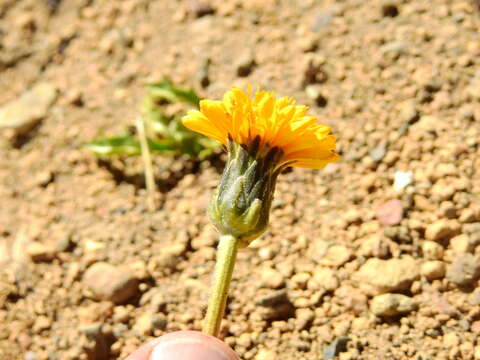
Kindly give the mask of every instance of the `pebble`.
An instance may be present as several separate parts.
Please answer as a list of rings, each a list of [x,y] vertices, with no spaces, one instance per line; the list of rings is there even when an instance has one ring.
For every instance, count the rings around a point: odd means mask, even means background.
[[[444,250],[442,246],[436,242],[427,240],[422,243],[422,250],[424,258],[428,259],[429,260],[440,260],[442,259],[444,254]]]
[[[334,16],[332,12],[327,10],[322,12],[315,16],[314,20],[311,26],[311,30],[315,32],[317,32],[326,27],[331,23]]]
[[[409,124],[413,123],[419,119],[419,112],[417,108],[417,106],[415,102],[411,100],[407,101],[406,101],[400,105],[400,118],[405,122]]]
[[[41,119],[45,117],[49,108],[54,101],[57,95],[57,89],[52,83],[43,82],[36,85],[22,94],[19,98],[4,105],[0,108],[0,128],[9,128],[14,130],[16,136],[24,135],[36,125]]]
[[[341,266],[347,262],[351,259],[353,254],[352,250],[342,245],[331,245],[326,251],[326,255],[317,262],[321,265],[337,267]]]
[[[263,270],[262,268],[260,275],[260,279],[262,286],[273,289],[278,289],[284,286],[285,286],[285,279],[283,275],[278,271],[272,268],[264,268]]]
[[[295,309],[293,305],[288,297],[286,289],[281,289],[283,290],[278,290],[261,298],[256,302],[259,307],[257,310],[263,320],[271,321],[276,320],[284,320],[294,316],[295,314]]]
[[[336,289],[334,293],[335,297],[339,299],[339,303],[343,305],[346,309],[351,310],[354,314],[358,315],[363,313],[367,309],[368,297],[364,294],[358,289],[348,285],[344,285]]]
[[[323,360],[331,360],[338,356],[341,353],[346,351],[347,349],[347,345],[350,338],[349,338],[345,336],[341,336],[337,338],[324,349],[323,356]]]
[[[390,252],[390,248],[387,239],[378,234],[374,234],[363,239],[360,243],[360,247],[358,251],[358,254],[365,257],[370,257],[385,258],[389,256]]]
[[[456,347],[460,344],[460,340],[458,336],[455,332],[449,332],[443,336],[443,345],[447,348],[452,348]]]
[[[455,258],[452,264],[448,267],[447,272],[447,279],[458,286],[468,286],[473,284],[480,276],[480,262],[478,258],[471,254],[467,253],[459,256]]]
[[[394,60],[398,59],[400,56],[405,54],[407,49],[407,46],[405,42],[401,41],[391,41],[382,46],[380,50],[385,55]]]
[[[445,263],[441,261],[437,260],[432,260],[434,261],[428,261],[423,264],[422,264],[420,272],[422,276],[424,276],[430,281],[443,278],[445,276],[446,268]]]
[[[104,262],[97,262],[90,266],[85,272],[83,280],[86,287],[91,290],[94,296],[98,300],[107,300],[116,303],[122,303],[137,294],[138,286],[138,280],[133,273],[126,270],[120,267],[111,265]]]
[[[306,308],[303,308],[296,311],[296,315],[295,326],[298,331],[307,330],[311,325],[313,321],[315,316],[314,312],[310,309]]]
[[[42,243],[36,242],[32,242],[27,246],[26,252],[33,262],[47,262],[53,260],[55,257],[55,251],[54,247]]]
[[[369,153],[372,158],[375,162],[379,162],[385,157],[387,149],[385,145],[381,144],[370,150],[369,149]]]
[[[324,268],[319,267],[314,270],[312,280],[308,284],[308,288],[316,288],[320,287],[328,291],[333,291],[338,288],[339,284],[338,277],[337,279],[336,272],[332,269],[328,268]]]
[[[314,101],[317,106],[321,107],[325,107],[327,104],[327,98],[324,96],[320,85],[317,85],[313,84],[315,85],[310,85],[306,86],[305,91],[307,96]]]
[[[133,329],[137,334],[142,335],[151,335],[155,329],[165,330],[167,324],[167,320],[164,314],[155,314],[148,312],[146,312],[138,317],[134,325]]]
[[[465,223],[472,223],[476,221],[480,220],[480,211],[476,209],[468,208],[462,210],[459,219],[460,222]]]
[[[42,315],[41,315],[36,318],[34,323],[32,329],[34,333],[38,333],[42,331],[50,328],[52,324],[52,319],[46,316]]]
[[[407,187],[409,185],[413,183],[413,172],[411,171],[404,172],[402,171],[396,171],[394,175],[394,180],[393,187],[395,191],[400,191]]]
[[[355,280],[359,282],[359,287],[364,290],[367,294],[374,295],[396,291],[403,291],[408,290],[413,282],[419,278],[419,269],[416,260],[410,256],[404,256],[397,259],[384,260],[373,258],[367,260],[353,276]]]
[[[195,16],[193,17],[199,18],[207,15],[211,15],[215,13],[215,9],[212,5],[207,2],[203,1],[193,1],[190,6],[190,12]]]
[[[399,12],[398,8],[395,2],[391,1],[384,1],[381,7],[381,13],[383,17],[394,17],[398,16]]]
[[[414,302],[410,297],[400,294],[394,294],[389,293],[385,294],[379,295],[373,298],[370,304],[370,311],[377,316],[394,316],[407,314],[414,310],[416,306]]]
[[[474,249],[474,247],[470,240],[470,237],[466,234],[460,234],[450,239],[450,246],[453,252],[457,255],[458,255],[470,252]]]
[[[267,349],[260,349],[257,353],[254,359],[257,360],[275,360],[277,359],[277,355],[273,350]]]
[[[237,76],[241,77],[245,77],[251,74],[256,64],[255,58],[251,52],[247,52],[239,57],[236,62],[234,66],[236,70]]]
[[[382,225],[387,226],[398,225],[403,218],[403,204],[401,200],[395,199],[387,202],[377,208],[376,212],[376,216]]]
[[[441,241],[448,240],[459,233],[460,229],[460,224],[453,220],[440,219],[433,223],[427,226],[425,233],[425,239],[433,241]]]

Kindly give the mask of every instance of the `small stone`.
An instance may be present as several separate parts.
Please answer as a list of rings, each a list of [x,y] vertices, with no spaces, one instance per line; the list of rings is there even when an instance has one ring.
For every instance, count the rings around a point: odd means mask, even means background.
[[[169,271],[173,269],[177,266],[180,257],[186,250],[185,244],[179,243],[173,243],[163,247],[160,253],[152,257],[149,262],[147,267],[150,273],[154,273],[156,271]]]
[[[317,50],[319,45],[319,39],[315,36],[312,34],[308,34],[310,35],[305,35],[305,36],[298,39],[298,45],[302,52],[311,52]]]
[[[397,171],[394,175],[394,180],[393,187],[395,191],[400,191],[407,187],[409,185],[413,183],[413,172],[409,171],[405,172],[401,171]]]
[[[190,9],[191,13],[195,16],[193,17],[199,18],[207,15],[211,15],[215,14],[215,8],[211,7],[213,6],[207,2],[203,1],[193,1],[191,4]]]
[[[270,260],[274,258],[275,257],[275,253],[273,249],[269,247],[262,247],[258,252],[258,256],[263,260]]]
[[[440,260],[443,258],[444,250],[442,246],[436,242],[432,241],[424,241],[422,244],[422,249],[424,257],[429,260]]]
[[[444,201],[452,199],[456,191],[455,186],[451,185],[447,185],[442,182],[438,182],[431,188],[431,192],[432,198],[437,200],[438,201]]]
[[[43,315],[41,315],[36,318],[32,329],[34,333],[39,333],[42,331],[50,328],[52,324],[52,320],[48,317]]]
[[[313,321],[315,316],[313,311],[307,308],[302,308],[304,309],[298,309],[296,312],[296,317],[295,326],[298,331],[307,330],[311,325]]]
[[[403,218],[403,204],[401,200],[394,199],[396,200],[391,200],[387,202],[381,206],[376,210],[376,216],[382,225],[386,226],[390,226],[399,224]]]
[[[277,359],[277,355],[273,350],[261,349],[257,352],[257,353],[254,359],[257,360],[275,360]]]
[[[441,219],[427,226],[425,233],[425,239],[433,241],[443,241],[448,240],[459,233],[460,229],[460,224],[453,220],[449,220]]]
[[[450,246],[453,251],[456,255],[458,255],[471,252],[474,248],[473,244],[471,244],[469,236],[466,234],[460,234],[450,239]]]
[[[260,315],[262,319],[269,321],[278,320],[285,320],[295,315],[295,309],[288,297],[287,292],[284,288],[283,290],[279,290],[265,296],[259,299],[256,303],[260,306],[257,310]]]
[[[245,77],[251,74],[251,73],[256,65],[256,62],[254,57],[252,53],[248,52],[239,57],[235,64],[236,71],[238,76],[241,77]]]
[[[166,317],[162,314],[162,315],[158,314],[154,314],[147,312],[138,317],[133,327],[133,329],[137,334],[142,335],[151,335],[154,329],[158,329],[165,330],[167,323]]]
[[[394,60],[398,59],[400,56],[406,53],[407,45],[402,41],[391,41],[382,46],[381,49],[382,54]]]
[[[250,347],[252,342],[251,339],[251,335],[248,333],[244,333],[240,334],[236,339],[236,344],[243,347],[248,348]]]
[[[370,150],[369,149],[369,153],[372,158],[375,162],[379,162],[383,159],[386,154],[387,149],[385,145],[381,144]]]
[[[346,336],[342,336],[337,338],[324,349],[323,356],[323,360],[331,360],[338,356],[341,353],[346,351],[347,349],[347,344],[350,339]]]
[[[394,316],[407,314],[414,310],[416,306],[414,302],[410,297],[400,294],[392,294],[388,293],[388,294],[379,295],[373,298],[370,304],[370,311],[377,316],[383,317],[384,316]]]
[[[462,209],[459,219],[460,222],[465,223],[472,223],[477,221],[480,220],[480,211],[475,209],[470,208]]]
[[[33,242],[28,245],[28,246],[26,251],[30,258],[35,262],[47,262],[53,260],[55,257],[55,250],[53,247],[37,242]]]
[[[440,212],[443,218],[444,217],[449,219],[453,219],[457,217],[457,211],[455,205],[450,201],[443,201],[440,205]]]
[[[312,280],[308,284],[308,288],[316,288],[320,287],[328,291],[333,291],[338,288],[339,284],[338,277],[337,279],[336,273],[333,269],[327,268],[316,268],[314,271]]]
[[[167,319],[165,315],[161,314],[153,314],[151,318],[152,325],[153,329],[165,330],[167,326]]]
[[[398,8],[395,2],[391,1],[384,1],[381,7],[381,10],[382,16],[387,17],[394,17],[398,16],[399,12]]]
[[[285,279],[283,275],[278,271],[274,269],[270,268],[265,268],[261,270],[260,278],[262,286],[273,289],[278,289],[284,286],[285,284]]]
[[[138,289],[138,280],[133,273],[126,270],[120,267],[114,266],[104,262],[97,262],[90,266],[85,273],[83,280],[86,287],[91,290],[95,298],[101,300],[106,300],[121,304],[136,294]]]
[[[132,312],[130,308],[126,306],[116,306],[113,311],[113,321],[116,323],[122,323],[126,322],[130,319],[131,313]]]
[[[480,288],[476,288],[475,291],[472,292],[469,297],[469,301],[472,306],[476,306],[480,305]]]
[[[458,336],[455,332],[449,332],[443,336],[443,345],[447,348],[452,348],[456,347],[460,344],[460,340]]]
[[[390,255],[390,247],[388,243],[388,240],[381,236],[377,234],[372,235],[365,238],[361,239],[359,251],[359,255],[361,255],[365,257],[369,257],[386,258]]]
[[[306,64],[301,85],[303,87],[306,89],[307,96],[314,100],[317,98],[320,88],[317,84],[322,84],[328,80],[328,75],[324,69],[325,60],[323,57],[319,58],[311,57]],[[309,88],[308,85],[317,85]]]
[[[193,238],[191,241],[191,246],[194,250],[198,250],[202,248],[209,247],[214,247],[215,245],[218,240],[218,234],[214,226],[210,224],[207,224],[202,230],[198,237]]]
[[[445,275],[446,270],[445,263],[441,261],[435,260],[431,261],[428,261],[423,264],[422,264],[420,272],[422,276],[424,276],[430,281],[443,278]]]
[[[400,109],[400,118],[405,122],[409,124],[413,124],[415,122],[419,119],[419,112],[417,108],[417,106],[415,102],[410,100],[405,102],[401,104]]]
[[[49,170],[45,170],[36,174],[34,182],[36,186],[45,187],[52,182],[53,182],[54,178],[54,174],[50,171]]]
[[[348,248],[342,245],[331,245],[327,250],[325,255],[319,262],[320,265],[330,266],[337,267],[341,266],[350,260],[353,255],[351,249]]]
[[[305,91],[308,97],[314,101],[317,106],[321,107],[325,107],[327,104],[327,98],[322,94],[321,87],[318,85],[308,85],[305,89]]]
[[[334,295],[338,300],[338,302],[342,305],[347,309],[352,311],[356,315],[362,314],[367,308],[367,304],[368,300],[367,296],[362,293],[359,289],[346,285],[344,285],[335,290]]]
[[[319,31],[330,24],[334,16],[331,11],[323,11],[316,16],[311,26],[311,30],[315,32]]]
[[[288,297],[287,291],[286,289],[282,289],[282,290],[275,291],[264,296],[257,300],[256,304],[260,306],[267,307],[272,307],[283,304],[289,303],[290,301]]]
[[[311,277],[310,273],[303,272],[302,273],[298,273],[293,275],[291,278],[291,282],[292,288],[296,289],[300,289],[304,290],[305,289],[307,284]]]
[[[30,130],[37,125],[40,120],[45,117],[49,108],[56,98],[57,93],[57,89],[52,83],[43,82],[36,85],[22,94],[19,98],[8,103],[0,108],[0,128],[10,128],[14,130],[16,136],[24,135]]]
[[[447,279],[458,286],[468,286],[473,284],[480,276],[480,262],[478,258],[471,254],[467,253],[459,256],[456,258],[454,260],[447,270]]]
[[[413,257],[409,256],[405,256],[397,259],[382,260],[374,258],[367,260],[353,276],[355,280],[359,282],[360,287],[370,295],[378,295],[384,293],[396,291],[403,291],[408,290],[413,282],[419,278],[419,271],[417,263]]]

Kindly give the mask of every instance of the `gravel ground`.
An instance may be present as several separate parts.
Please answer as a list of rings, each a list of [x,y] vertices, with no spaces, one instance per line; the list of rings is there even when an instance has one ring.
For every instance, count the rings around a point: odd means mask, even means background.
[[[297,98],[334,129],[343,159],[320,172],[295,168],[280,176],[268,232],[240,253],[221,336],[246,360],[331,359],[480,359],[480,57],[480,12],[476,0],[374,0],[367,2],[355,0],[235,0],[225,1],[135,0],[113,1],[83,0],[0,0],[0,345],[2,360],[121,359],[150,338],[180,329],[200,329],[213,267],[217,237],[205,214],[206,205],[219,179],[223,157],[199,163],[185,158],[155,158],[155,173],[162,196],[162,206],[153,214],[147,212],[140,159],[114,160],[106,166],[81,146],[101,133],[116,134],[133,121],[143,94],[141,85],[167,75],[177,82],[192,85],[205,97],[216,98],[233,85],[260,87]]]

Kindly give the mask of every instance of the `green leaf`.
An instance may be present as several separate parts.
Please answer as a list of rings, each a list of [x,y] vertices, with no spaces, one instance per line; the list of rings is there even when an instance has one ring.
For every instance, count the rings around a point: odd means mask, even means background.
[[[124,155],[138,155],[141,151],[139,142],[131,136],[116,136],[118,137],[113,137],[95,140],[89,143],[85,144],[85,147],[92,151],[96,154],[101,156]]]
[[[84,146],[99,156],[130,155],[139,155],[141,151],[140,143],[131,136],[120,136],[116,137],[112,137],[103,139],[99,139],[86,144]],[[163,142],[148,140],[149,147],[152,152],[172,151],[178,148],[170,142]]]
[[[175,85],[167,78],[159,82],[148,84],[145,86],[150,96],[154,97],[158,99],[164,99],[170,102],[185,102],[190,104],[196,107],[198,107],[200,99],[198,95],[192,90],[179,87]]]

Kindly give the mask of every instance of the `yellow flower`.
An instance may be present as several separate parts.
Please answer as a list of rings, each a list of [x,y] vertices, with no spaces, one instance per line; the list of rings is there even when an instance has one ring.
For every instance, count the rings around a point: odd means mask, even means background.
[[[227,146],[230,139],[236,143],[248,148],[255,142],[259,142],[258,156],[266,155],[272,148],[280,149],[282,155],[277,164],[282,167],[291,166],[320,169],[330,162],[338,160],[339,155],[334,152],[336,138],[330,134],[331,130],[328,126],[318,124],[316,118],[306,113],[308,107],[296,105],[295,100],[289,97],[275,98],[273,92],[257,91],[253,98],[238,88],[234,87],[223,96],[223,101],[201,100],[200,105],[200,111],[190,111],[182,120],[184,125],[190,129],[217,140]]]

